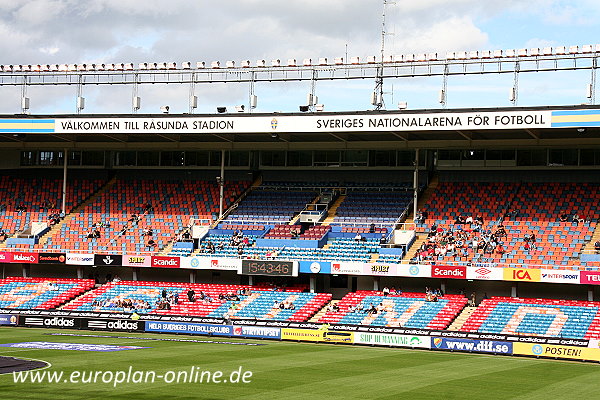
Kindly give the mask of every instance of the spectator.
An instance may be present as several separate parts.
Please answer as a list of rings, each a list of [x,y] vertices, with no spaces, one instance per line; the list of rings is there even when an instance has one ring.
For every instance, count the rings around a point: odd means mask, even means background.
[[[369,233],[375,233],[375,224],[373,223],[371,223],[369,227]]]
[[[354,239],[356,242],[360,242],[362,239],[362,238],[361,234],[357,232],[354,238]]]
[[[147,243],[147,247],[150,249],[154,249],[155,248],[157,244],[156,243],[153,239],[149,239]]]
[[[195,291],[193,289],[189,288],[186,294],[189,302],[195,302]]]
[[[568,215],[565,213],[561,213],[563,214],[560,214],[559,218],[560,222],[566,222],[568,219]]]

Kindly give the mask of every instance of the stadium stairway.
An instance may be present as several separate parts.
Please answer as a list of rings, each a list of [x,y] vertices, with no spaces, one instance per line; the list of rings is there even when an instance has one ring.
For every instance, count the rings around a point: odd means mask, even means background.
[[[292,218],[288,224],[289,225],[294,225],[300,221],[300,213],[297,214],[297,215]],[[308,204],[317,204],[319,201],[321,197],[322,196],[318,195]]]
[[[429,201],[434,192],[436,191],[439,183],[439,178],[438,174],[432,175],[432,177],[427,188],[423,192],[420,196],[417,205],[418,210],[422,209]],[[409,212],[405,221],[407,223],[414,223],[414,217],[413,209],[409,209]]]
[[[327,309],[328,307],[338,303],[341,300],[332,300],[328,303],[317,312],[314,316],[310,318],[308,322],[310,322],[317,323],[321,317],[327,313]]]
[[[341,204],[346,198],[346,195],[340,195],[334,202],[328,211],[328,214],[323,223],[324,225],[328,225],[333,222],[334,219],[336,214],[337,210]]]
[[[46,246],[47,241],[49,237],[53,236],[54,233],[60,230],[63,225],[67,223],[82,210],[89,204],[93,202],[97,197],[101,195],[108,190],[114,185],[116,181],[116,177],[112,177],[107,183],[77,206],[68,214],[57,224],[53,225],[48,232],[47,232],[41,237],[37,247],[42,248]]]
[[[463,310],[454,320],[452,323],[448,328],[449,331],[460,331],[462,327],[469,317],[474,313],[477,308],[478,307],[472,307],[468,306],[463,309]]]
[[[416,236],[415,235],[416,238],[410,248],[408,248],[404,255],[402,259],[402,263],[408,263],[410,260],[415,254],[415,250],[420,248],[420,247],[427,239],[427,234],[420,234],[420,235],[415,232]]]
[[[596,226],[590,241],[586,243],[582,250],[586,253],[594,253],[595,249],[595,248],[594,244],[598,241],[600,241],[600,227],[599,229],[600,224],[596,224]]]

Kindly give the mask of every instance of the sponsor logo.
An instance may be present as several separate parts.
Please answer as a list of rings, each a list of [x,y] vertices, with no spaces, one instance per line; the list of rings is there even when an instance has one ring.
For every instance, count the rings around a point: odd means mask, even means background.
[[[198,268],[200,264],[200,262],[198,258],[194,257],[190,260],[190,263],[191,267]]]
[[[276,130],[278,125],[278,123],[277,119],[273,118],[271,121],[271,128],[274,130]]]
[[[491,270],[482,267],[475,270],[476,274],[483,276],[487,275],[491,273]]]
[[[449,338],[434,338],[433,341],[435,347],[441,349],[461,351],[476,352],[503,354],[513,354],[513,344],[509,342],[486,340],[458,339]]]
[[[68,253],[67,255],[66,253],[66,258],[65,262],[68,264],[83,265],[93,265],[94,260],[94,256],[90,254],[78,254]]]
[[[527,269],[509,268],[505,268],[503,272],[504,276],[504,280],[515,281],[520,281],[539,282],[541,279],[541,271],[538,269]]]
[[[132,264],[144,264],[146,259],[146,257],[140,256],[131,256],[133,257],[128,257],[128,262]]]
[[[107,352],[112,351],[130,350],[147,348],[149,347],[131,346],[101,345],[95,344],[64,343],[48,342],[24,342],[22,343],[14,343],[0,344],[1,347],[24,348],[42,349],[51,350],[66,350],[89,351]]]
[[[321,271],[321,267],[320,263],[316,262],[314,262],[310,264],[310,271],[313,273],[318,273]]]
[[[356,333],[354,343],[361,344],[367,344],[389,346],[409,347],[430,348],[431,340],[429,337],[421,336],[415,336],[394,334],[374,333]]]
[[[600,285],[600,272],[595,272],[581,271],[580,274],[580,283],[583,284],[587,284]]]
[[[110,255],[96,254],[94,257],[94,265],[116,266],[121,266],[122,264],[122,255]]]
[[[386,274],[389,273],[390,267],[389,265],[372,265],[371,268],[371,272],[376,273],[382,273]]]
[[[415,276],[419,274],[420,271],[418,266],[414,265],[410,267],[409,270],[410,275],[411,275]]]
[[[138,330],[139,324],[136,320],[136,322],[121,320],[115,321],[111,321],[90,320],[88,323],[88,328],[98,329],[121,330],[128,330],[126,331],[134,330]]]
[[[17,323],[17,317],[14,315],[0,314],[0,325],[16,325]]]
[[[535,355],[541,355],[544,351],[543,347],[540,345],[536,345],[532,346],[532,353]]]
[[[62,318],[58,317],[50,318],[46,318],[26,317],[24,324],[33,326],[54,327],[75,327],[75,320],[70,318]]]
[[[38,262],[41,263],[65,263],[66,259],[65,254],[63,253],[40,253],[38,256]]]
[[[222,335],[227,336],[231,335],[233,331],[232,326],[228,325],[221,325],[201,324],[191,323],[169,322],[148,322],[146,324],[146,331],[165,332],[179,333],[202,334]]]
[[[6,252],[0,252],[0,262],[11,262],[12,260],[12,253]]]
[[[219,261],[215,259],[212,259],[210,262],[210,267],[213,268],[218,268],[219,266]]]
[[[38,255],[35,253],[13,253],[12,260],[14,262],[38,263]]]
[[[280,338],[280,328],[269,327],[247,326],[234,326],[233,331],[233,335],[244,336],[256,337],[267,338]]]
[[[152,256],[152,266],[154,267],[175,268],[179,268],[180,266],[180,261],[179,257],[156,256]]]
[[[462,266],[433,266],[432,269],[432,274],[431,274],[433,278],[443,278],[462,279],[466,279],[466,267]]]

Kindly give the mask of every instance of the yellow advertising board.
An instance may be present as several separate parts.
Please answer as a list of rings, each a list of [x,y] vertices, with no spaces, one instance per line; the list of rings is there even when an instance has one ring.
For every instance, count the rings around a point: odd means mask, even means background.
[[[353,332],[338,331],[334,331],[327,329],[307,329],[285,328],[281,328],[281,339],[288,340],[320,342],[343,343],[353,343]]]
[[[522,343],[513,343],[513,355],[524,355],[542,357],[595,361],[600,361],[600,349],[596,348],[569,346],[542,344]]]
[[[511,268],[503,268],[503,277],[505,281],[512,281],[535,282],[541,282],[541,269]]]

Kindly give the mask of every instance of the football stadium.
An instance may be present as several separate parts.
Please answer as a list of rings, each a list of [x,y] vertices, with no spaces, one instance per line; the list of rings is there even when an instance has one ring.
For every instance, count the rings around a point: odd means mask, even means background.
[[[600,44],[499,50],[401,54],[364,57],[154,63],[0,65],[0,87],[19,88],[21,113],[0,116],[0,390],[10,398],[193,398],[380,399],[395,398],[490,399],[595,398],[600,371],[600,112],[595,100],[595,80]],[[585,104],[518,106],[519,77],[525,74],[571,72],[591,75]],[[500,75],[511,78],[508,107],[449,108],[447,79]],[[384,80],[441,78],[438,107],[412,110],[405,101],[386,108]],[[374,83],[370,110],[329,111],[318,100],[317,84],[352,81]],[[311,87],[298,111],[268,112],[257,109],[258,85],[300,83]],[[165,105],[156,113],[142,112],[140,88],[153,85],[189,87],[188,112],[177,113]],[[87,113],[84,92],[92,85],[131,89],[131,108],[118,113]],[[54,87],[76,88],[76,113],[32,114],[29,93]],[[197,113],[201,85],[248,86],[247,103]]]

